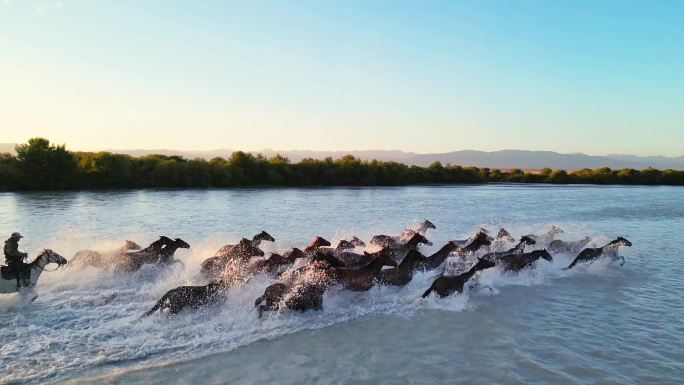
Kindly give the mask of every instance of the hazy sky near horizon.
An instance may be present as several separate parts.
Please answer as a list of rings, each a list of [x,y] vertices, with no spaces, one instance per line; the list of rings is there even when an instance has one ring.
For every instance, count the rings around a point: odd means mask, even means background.
[[[0,142],[23,142],[34,136],[43,136],[76,150],[158,148],[195,150],[221,148],[255,150],[264,148],[329,150],[394,149],[421,152],[438,152],[463,149],[494,150],[509,148],[597,154],[684,155],[684,2],[680,1],[264,1],[176,1],[0,0]]]

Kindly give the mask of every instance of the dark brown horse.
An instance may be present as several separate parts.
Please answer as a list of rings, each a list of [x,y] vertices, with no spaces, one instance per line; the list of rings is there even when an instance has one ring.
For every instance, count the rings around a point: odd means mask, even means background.
[[[486,259],[478,258],[478,262],[468,271],[456,276],[441,276],[434,280],[430,287],[422,296],[422,298],[426,298],[433,290],[441,297],[445,297],[455,292],[462,292],[465,284],[478,271],[494,267],[495,263]]]
[[[622,259],[621,265],[624,265],[625,261],[623,257],[618,256],[618,248],[622,246],[631,247],[632,243],[623,237],[619,237],[602,247],[598,248],[586,248],[580,252],[570,265],[565,269],[569,269],[580,263],[586,263],[595,261],[604,254],[606,254],[614,260]]]
[[[436,252],[430,256],[418,262],[417,268],[427,270],[431,270],[435,269],[441,265],[445,261],[449,254],[459,249],[459,245],[452,241],[449,241],[441,248]]]
[[[462,256],[476,252],[482,248],[490,246],[493,239],[484,232],[478,232],[466,245],[456,250],[457,254]]]
[[[257,308],[260,319],[265,311],[277,311],[282,307],[287,309],[299,311],[316,310],[321,310],[323,306],[323,295],[327,286],[316,283],[304,283],[293,287],[282,283],[275,283],[266,288],[264,294],[255,300],[255,307]]]
[[[149,310],[143,314],[141,318],[150,316],[156,312],[168,309],[168,314],[175,314],[185,308],[197,309],[216,302],[220,299],[219,294],[224,287],[222,283],[216,282],[212,282],[207,285],[201,286],[181,286],[169,291]]]
[[[550,262],[554,259],[546,249],[541,250],[535,250],[529,253],[515,254],[509,254],[500,258],[500,261],[504,268],[504,271],[513,271],[518,272],[534,264],[538,259],[542,258]]]
[[[275,240],[271,235],[264,231],[262,231],[255,235],[250,242],[254,248],[259,248],[262,241],[274,242]],[[214,255],[214,256],[231,258],[230,257],[236,253],[232,250],[241,244],[238,244],[228,244],[220,248]],[[246,239],[242,238],[241,243]]]
[[[378,281],[382,284],[386,285],[403,286],[407,284],[412,280],[414,271],[426,262],[427,258],[416,250],[411,250],[404,258],[398,266],[394,268],[381,270],[378,275]]]

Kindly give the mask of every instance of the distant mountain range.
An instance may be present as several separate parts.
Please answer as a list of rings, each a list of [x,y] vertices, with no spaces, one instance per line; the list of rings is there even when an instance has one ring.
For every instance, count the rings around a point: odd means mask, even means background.
[[[613,154],[602,156],[592,156],[580,153],[567,154],[548,151],[506,150],[489,152],[469,150],[456,151],[444,153],[421,154],[394,150],[340,151],[315,151],[303,150],[281,151],[267,149],[260,151],[251,151],[255,154],[260,153],[268,157],[278,154],[288,158],[294,163],[306,158],[322,159],[326,157],[338,158],[350,154],[360,159],[394,161],[411,165],[426,166],[435,161],[460,165],[504,169],[518,168],[532,170],[545,168],[573,170],[585,168],[609,167],[613,169],[630,168],[640,169],[651,167],[662,169],[670,168],[684,171],[684,155],[677,157],[653,156],[641,156],[618,154]],[[138,149],[130,150],[106,150],[111,152],[128,154],[134,156],[141,156],[150,154],[179,155],[188,158],[201,158],[210,159],[214,157],[229,157],[233,150],[229,149],[221,149],[205,151],[183,151],[159,149],[148,150]],[[14,144],[0,144],[0,153],[5,152],[14,153]]]

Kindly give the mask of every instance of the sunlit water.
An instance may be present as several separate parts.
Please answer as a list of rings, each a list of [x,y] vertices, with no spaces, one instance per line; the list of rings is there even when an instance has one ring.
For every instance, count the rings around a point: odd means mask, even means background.
[[[193,248],[176,253],[186,266],[160,271],[148,267],[129,277],[92,269],[65,269],[43,274],[37,288],[40,297],[30,305],[15,295],[0,295],[0,383],[26,382],[123,383],[178,383],[379,384],[443,383],[490,384],[675,384],[684,382],[684,189],[667,187],[470,186],[394,188],[140,191],[0,194],[0,235],[21,231],[26,237],[20,245],[32,255],[48,246],[67,258],[83,248],[113,249],[128,238],[145,245],[162,234],[185,239]],[[565,240],[591,235],[599,245],[621,234],[633,242],[633,248],[620,250],[628,262],[622,267],[606,262],[563,272],[571,256],[565,254],[520,275],[502,274],[498,268],[485,271],[479,279],[494,289],[474,291],[444,299],[419,299],[437,272],[418,274],[406,288],[377,287],[366,293],[328,291],[323,311],[303,313],[279,312],[258,320],[251,306],[270,281],[262,276],[232,290],[224,303],[199,312],[139,320],[139,316],[168,290],[179,285],[205,283],[198,275],[199,263],[223,245],[266,229],[278,242],[262,246],[267,252],[305,245],[317,234],[336,241],[356,234],[366,240],[376,233],[393,234],[427,217],[439,227],[427,234],[435,246],[421,250],[429,254],[449,239],[465,239],[478,225],[494,229],[503,226],[514,234],[543,233],[552,223],[566,229]]]

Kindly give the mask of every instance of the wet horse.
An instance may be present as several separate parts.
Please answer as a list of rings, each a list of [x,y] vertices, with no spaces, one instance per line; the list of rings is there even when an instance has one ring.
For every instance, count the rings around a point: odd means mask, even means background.
[[[380,283],[386,285],[403,286],[407,284],[412,280],[414,272],[420,265],[426,261],[426,257],[416,250],[411,250],[396,268],[384,269],[380,271],[377,278]]]
[[[408,240],[415,234],[419,234],[422,236],[426,236],[427,231],[430,229],[436,229],[436,226],[429,220],[425,219],[420,225],[417,229],[407,229],[399,236],[399,240],[404,241],[404,242]]]
[[[459,249],[461,247],[453,241],[449,241],[441,248],[436,252],[428,257],[425,257],[416,262],[416,268],[418,269],[431,270],[435,269],[441,265],[451,253]]]
[[[264,231],[262,231],[255,235],[250,242],[254,248],[258,248],[263,241],[274,242],[276,241],[271,235]],[[234,248],[240,245],[240,244],[228,244],[220,248],[214,255],[216,257],[224,257],[229,258],[234,254],[233,252]],[[246,239],[242,238],[241,242]]]
[[[478,258],[478,262],[468,271],[456,276],[441,276],[434,280],[429,289],[423,293],[422,298],[427,298],[433,290],[441,297],[445,297],[455,292],[462,292],[465,285],[478,271],[494,267],[495,263],[486,259]]]
[[[515,247],[505,251],[488,253],[483,256],[483,258],[488,259],[494,261],[498,261],[503,257],[512,254],[522,254],[526,245],[535,245],[536,241],[531,238],[527,236],[523,236]]]
[[[548,247],[549,250],[554,253],[570,253],[575,254],[582,250],[591,240],[591,237],[588,236],[583,239],[577,241],[571,242],[556,239],[551,242]]]
[[[255,307],[257,308],[260,319],[265,311],[276,311],[283,307],[287,309],[299,311],[316,310],[321,310],[323,306],[323,295],[327,286],[317,283],[305,283],[292,287],[282,283],[277,283],[268,287],[262,296],[258,297],[255,301]]]
[[[376,279],[380,273],[383,266],[388,266],[397,267],[397,264],[389,253],[377,252],[374,260],[365,266],[360,268],[333,268],[333,275],[334,279],[337,283],[341,284],[347,289],[354,291],[366,291],[373,287]]]
[[[535,263],[538,259],[542,258],[550,262],[553,260],[552,255],[545,249],[540,250],[535,250],[529,253],[515,254],[509,254],[502,257],[500,259],[501,264],[503,265],[504,271],[513,271],[518,272]]]
[[[631,247],[632,243],[623,237],[619,237],[600,248],[586,248],[580,252],[570,265],[566,269],[572,268],[579,263],[593,262],[599,258],[604,254],[606,254],[614,260],[622,259],[621,267],[625,262],[624,257],[618,256],[618,249],[622,246]]]
[[[119,256],[131,251],[141,250],[141,246],[134,242],[127,239],[122,246],[116,249],[105,252],[102,252],[94,250],[81,250],[74,254],[69,265],[74,266],[80,266],[82,269],[86,267],[91,266],[102,269],[109,267],[111,260],[114,256]]]
[[[130,252],[114,257],[112,261],[114,262],[116,271],[129,272],[134,272],[138,270],[145,264],[153,264],[168,265],[181,262],[173,259],[175,252],[180,248],[189,249],[191,245],[179,238],[172,240],[163,236],[157,241],[150,245],[149,247],[139,251]]]
[[[264,256],[264,252],[256,246],[254,246],[253,241],[243,238],[238,244],[231,248],[227,254],[214,256],[203,261],[200,266],[200,272],[205,276],[212,279],[218,278],[226,269],[230,264],[243,265],[247,263],[252,257],[259,257]]]
[[[203,286],[181,286],[171,290],[164,294],[160,300],[149,310],[142,315],[141,318],[147,317],[158,311],[160,312],[168,308],[168,314],[176,314],[185,308],[197,309],[216,302],[220,299],[219,295],[223,288],[223,284],[219,282],[213,282]]]

